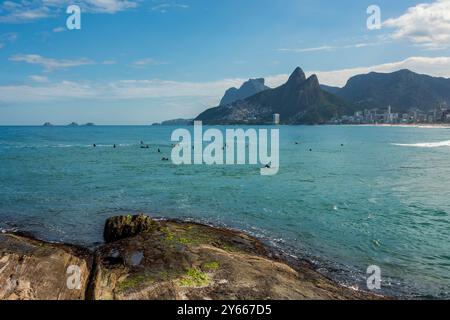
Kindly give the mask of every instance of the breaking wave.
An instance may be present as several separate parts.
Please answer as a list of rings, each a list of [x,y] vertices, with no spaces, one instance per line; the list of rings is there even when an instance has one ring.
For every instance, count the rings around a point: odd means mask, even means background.
[[[392,144],[397,146],[412,147],[429,148],[446,147],[450,147],[450,140],[445,140],[447,141],[435,142],[416,143],[412,144],[396,144],[398,143]]]

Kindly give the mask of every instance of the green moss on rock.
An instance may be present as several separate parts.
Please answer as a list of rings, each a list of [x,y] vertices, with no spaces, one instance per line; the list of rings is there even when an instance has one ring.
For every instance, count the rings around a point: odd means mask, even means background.
[[[182,278],[178,280],[178,284],[181,286],[186,287],[203,287],[208,285],[212,282],[211,281],[210,277],[205,273],[201,271],[196,268],[190,268]]]
[[[211,261],[213,262],[207,262],[202,265],[202,270],[207,271],[214,271],[219,269],[220,267],[220,266],[219,262],[215,261]]]
[[[146,275],[132,275],[134,276],[129,276],[121,282],[119,284],[117,287],[117,290],[119,293],[133,289],[139,286],[140,285],[148,284],[154,282],[154,281],[153,277]]]

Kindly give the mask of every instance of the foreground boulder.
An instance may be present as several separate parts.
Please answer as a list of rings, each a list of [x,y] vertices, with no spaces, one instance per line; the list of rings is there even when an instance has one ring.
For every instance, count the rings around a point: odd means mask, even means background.
[[[151,232],[157,227],[157,223],[149,217],[144,215],[139,215],[133,216],[130,215],[126,216],[118,216],[107,219],[104,230],[104,238],[106,242],[110,242],[134,236],[140,233]]]
[[[135,229],[141,229],[136,224],[137,219],[144,222],[144,232],[109,243],[99,248],[95,255],[95,270],[90,291],[90,299],[116,299],[120,300],[135,299],[245,299],[362,299],[375,298],[370,295],[354,291],[340,286],[316,272],[306,264],[301,264],[291,267],[279,259],[274,258],[258,240],[242,233],[197,224],[172,221],[153,221],[148,228],[150,218],[145,219],[141,217],[117,217],[112,220],[122,223],[107,223],[105,234],[123,234],[122,230],[127,229],[127,222]],[[113,229],[118,226],[117,232]]]
[[[71,246],[59,244],[52,244],[32,239],[24,236],[13,234],[0,234],[0,300],[84,300],[90,273],[91,259],[89,251]]]

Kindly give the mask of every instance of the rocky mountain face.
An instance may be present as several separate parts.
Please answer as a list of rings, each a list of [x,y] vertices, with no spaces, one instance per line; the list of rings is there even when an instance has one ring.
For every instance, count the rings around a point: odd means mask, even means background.
[[[366,108],[385,108],[390,104],[393,111],[400,112],[418,108],[424,111],[432,110],[437,107],[444,104],[450,107],[450,79],[440,78],[418,74],[408,70],[401,70],[393,73],[373,73],[355,76],[349,79],[345,87],[337,91],[336,95],[357,105],[359,109]]]
[[[220,105],[223,106],[233,103],[237,101],[245,99],[253,95],[266,90],[270,88],[265,85],[265,79],[261,78],[257,79],[251,79],[242,84],[242,85],[239,89],[235,88],[231,88],[226,91],[224,96],[221,100]]]
[[[333,117],[352,112],[352,106],[339,98],[325,91],[321,88],[317,77],[313,75],[307,79],[302,69],[298,67],[293,72],[286,83],[276,88],[263,91],[252,96],[225,106],[221,106],[207,110],[198,116],[196,120],[200,120],[207,124],[262,123],[271,123],[273,114],[276,113],[280,114],[281,123],[290,124],[317,124],[324,123]]]

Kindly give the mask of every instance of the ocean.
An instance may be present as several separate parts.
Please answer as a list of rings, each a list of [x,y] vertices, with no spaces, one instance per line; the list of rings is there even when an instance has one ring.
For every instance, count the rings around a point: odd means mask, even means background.
[[[280,170],[276,176],[260,176],[258,165],[211,166],[193,165],[177,166],[161,159],[171,154],[171,134],[175,127],[155,126],[96,126],[91,127],[0,127],[0,229],[29,231],[41,239],[73,243],[92,247],[102,242],[102,235],[105,219],[113,215],[146,213],[154,217],[179,218],[242,230],[248,232],[289,255],[310,260],[322,273],[346,285],[365,289],[367,267],[378,265],[382,273],[382,293],[415,298],[450,298],[450,129],[359,126],[280,126]],[[148,149],[139,148],[141,141],[149,145]]]

